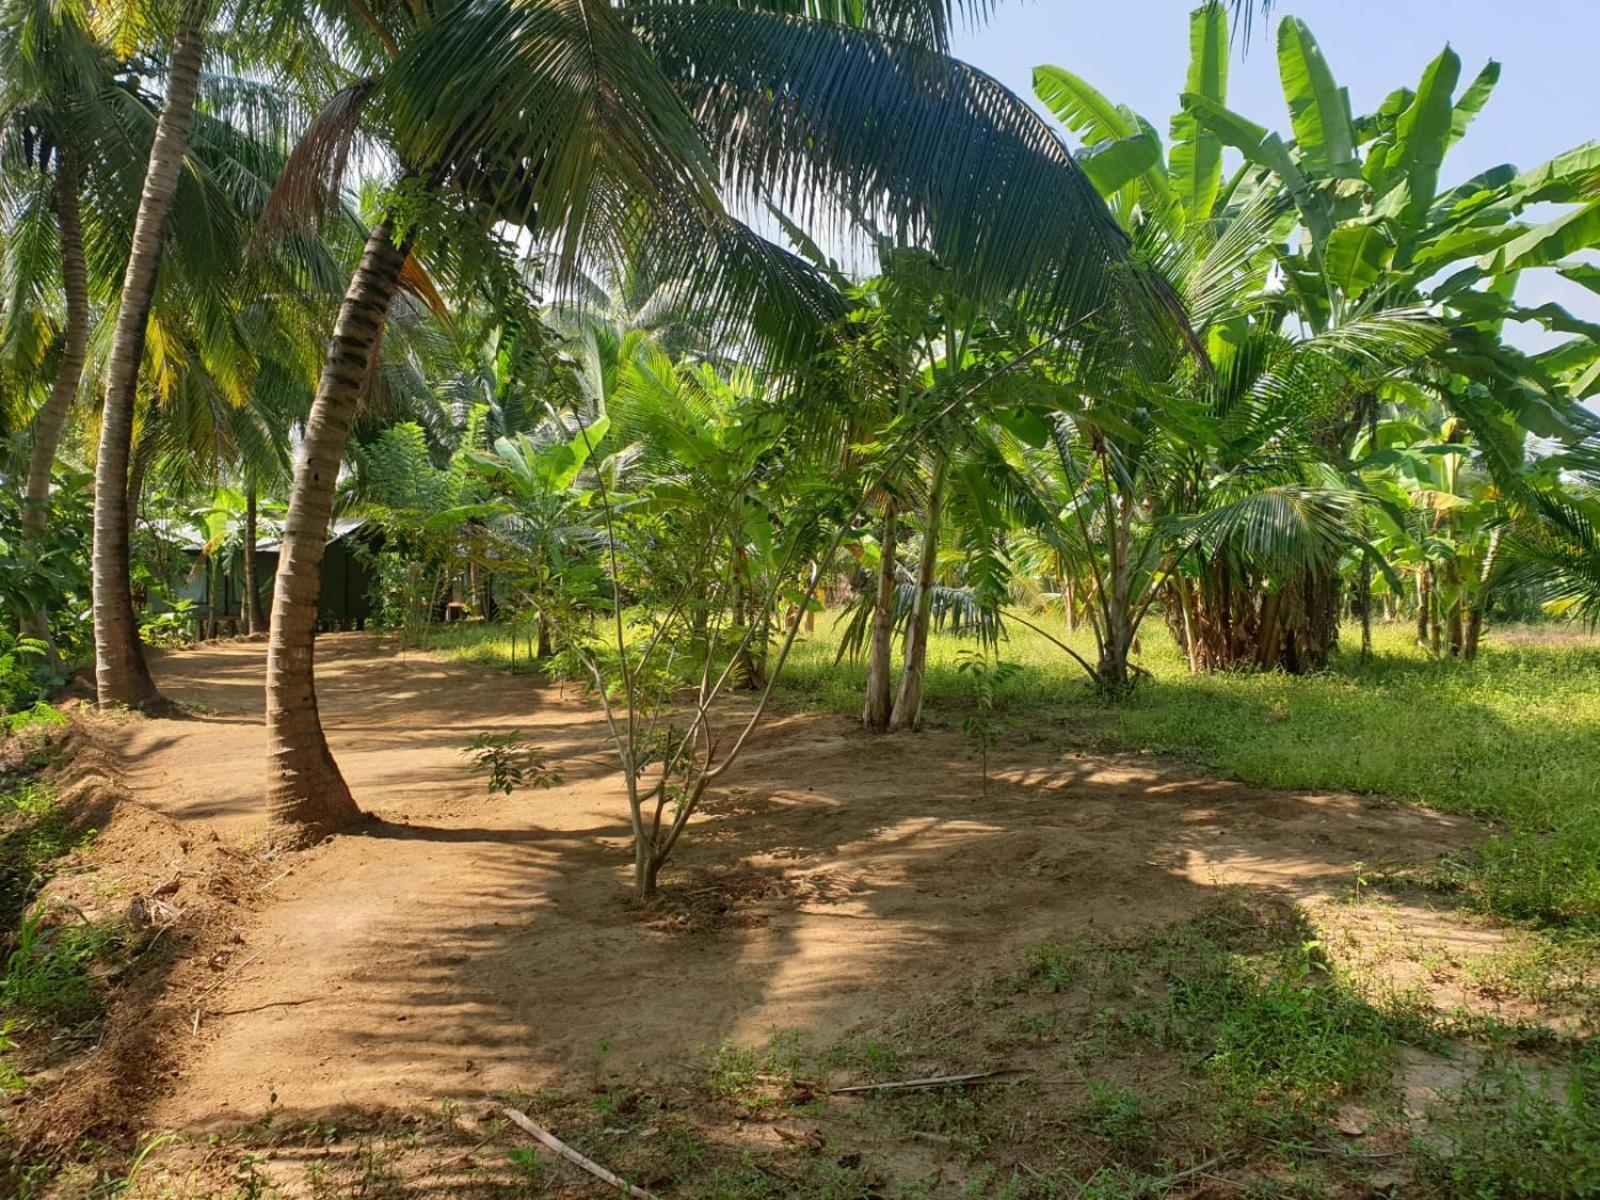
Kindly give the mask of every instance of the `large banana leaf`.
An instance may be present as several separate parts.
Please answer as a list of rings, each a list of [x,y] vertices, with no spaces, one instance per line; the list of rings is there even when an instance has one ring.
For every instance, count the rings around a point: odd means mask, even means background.
[[[1545,201],[1568,203],[1600,197],[1600,142],[1590,141],[1554,157],[1540,166],[1517,177],[1513,189],[1525,204]]]
[[[1417,223],[1428,211],[1437,195],[1439,173],[1450,142],[1455,112],[1452,96],[1460,74],[1460,58],[1447,46],[1425,71],[1415,97],[1399,118],[1396,127],[1396,149],[1405,172],[1409,193],[1403,212],[1407,224]]]
[[[1276,174],[1292,197],[1317,245],[1322,245],[1333,228],[1331,219],[1324,204],[1312,191],[1307,180],[1280,137],[1205,96],[1187,92],[1181,98],[1186,111],[1193,113],[1202,125],[1216,133],[1224,143],[1238,149],[1248,161]]]
[[[1045,65],[1034,70],[1034,89],[1039,98],[1058,120],[1091,147],[1107,142],[1144,137],[1154,143],[1155,159],[1139,176],[1140,184],[1153,207],[1162,208],[1172,200],[1172,191],[1161,160],[1159,140],[1152,129],[1126,106],[1116,105],[1082,78],[1060,67]]]
[[[1396,246],[1391,223],[1387,218],[1377,217],[1344,222],[1330,233],[1324,252],[1324,269],[1330,281],[1349,297],[1358,297],[1382,277],[1393,260]]]
[[[1076,156],[1079,165],[1102,196],[1110,198],[1150,170],[1160,160],[1160,146],[1142,131],[1135,136],[1100,142],[1087,147]]]
[[[1448,145],[1453,145],[1461,140],[1477,115],[1482,109],[1492,93],[1500,78],[1501,64],[1491,59],[1468,86],[1454,107]]]
[[[1355,153],[1355,139],[1346,94],[1339,88],[1315,38],[1304,22],[1291,16],[1280,23],[1278,35],[1278,58],[1282,88],[1289,108],[1293,130],[1303,158],[1311,166],[1342,177],[1359,177]]]
[[[1204,129],[1192,113],[1185,111],[1173,116],[1170,127],[1172,141],[1169,164],[1171,181],[1190,222],[1209,219],[1220,187],[1222,174],[1222,142],[1213,132]],[[1229,57],[1229,40],[1226,16],[1218,4],[1204,4],[1191,14],[1190,40],[1191,56],[1184,90],[1222,105],[1226,100]]]
[[[1487,273],[1552,265],[1581,250],[1600,245],[1600,200],[1595,200],[1584,207],[1575,209],[1529,231],[1479,260],[1479,267]]]

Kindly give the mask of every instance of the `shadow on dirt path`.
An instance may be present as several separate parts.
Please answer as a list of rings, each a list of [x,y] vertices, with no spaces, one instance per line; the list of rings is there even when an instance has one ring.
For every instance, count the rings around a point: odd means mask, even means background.
[[[1415,864],[1472,840],[1471,823],[1341,796],[1266,792],[1137,762],[1091,758],[1038,745],[1005,751],[986,799],[957,734],[868,739],[839,717],[789,716],[768,726],[687,834],[659,909],[641,916],[625,901],[626,806],[598,715],[576,696],[531,680],[398,650],[377,636],[350,634],[319,639],[319,696],[332,747],[359,801],[385,823],[286,860],[236,969],[211,997],[187,1071],[154,1118],[177,1128],[220,1127],[276,1103],[293,1112],[474,1097],[547,1083],[563,1073],[673,1069],[727,1039],[750,1042],[793,1029],[825,1042],[922,994],[1009,967],[1030,944],[1167,923],[1197,912],[1220,886],[1244,885],[1308,899],[1347,886],[1355,862]],[[195,710],[191,720],[128,720],[113,729],[138,798],[178,820],[209,823],[229,841],[260,837],[262,644],[239,641],[161,656],[155,666],[163,692]],[[460,753],[475,732],[516,728],[566,769],[564,784],[548,791],[491,799]]]

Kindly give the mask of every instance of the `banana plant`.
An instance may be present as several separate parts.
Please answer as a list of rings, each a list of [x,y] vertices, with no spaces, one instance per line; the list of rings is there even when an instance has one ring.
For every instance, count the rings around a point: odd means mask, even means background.
[[[1521,271],[1551,267],[1587,278],[1571,256],[1600,242],[1600,145],[1588,142],[1527,172],[1502,164],[1447,188],[1441,182],[1446,158],[1488,102],[1501,74],[1499,63],[1488,61],[1463,87],[1462,60],[1448,45],[1428,64],[1415,88],[1397,89],[1372,113],[1358,117],[1306,23],[1288,16],[1278,25],[1277,58],[1291,134],[1287,139],[1229,109],[1213,90],[1191,87],[1182,95],[1185,114],[1245,157],[1234,190],[1271,188],[1293,212],[1296,238],[1281,241],[1275,253],[1285,306],[1315,330],[1328,329],[1352,313],[1382,307],[1427,305],[1454,325],[1482,331],[1443,342],[1433,356],[1441,372],[1485,385],[1487,405],[1464,405],[1455,412],[1484,443],[1494,438],[1488,414],[1505,410],[1534,433],[1576,444],[1600,431],[1600,423],[1579,404],[1600,382],[1592,327],[1554,303],[1528,308],[1514,298]],[[1504,345],[1497,333],[1506,320],[1531,321],[1576,339],[1548,355],[1527,357]],[[1335,425],[1335,443],[1346,455],[1361,425],[1354,412]],[[1526,220],[1534,204],[1569,205],[1561,215],[1540,225]],[[1514,483],[1512,463],[1500,463],[1503,483]],[[1457,389],[1442,391],[1448,403]]]

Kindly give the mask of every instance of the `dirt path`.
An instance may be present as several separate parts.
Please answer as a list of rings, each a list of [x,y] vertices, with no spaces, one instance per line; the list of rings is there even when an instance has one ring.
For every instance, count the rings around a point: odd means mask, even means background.
[[[624,903],[625,808],[595,713],[552,686],[394,650],[369,635],[337,635],[319,641],[319,692],[332,746],[359,801],[386,824],[286,861],[234,973],[212,996],[190,1067],[157,1121],[191,1129],[259,1114],[272,1100],[292,1111],[470,1097],[543,1084],[561,1073],[667,1067],[691,1061],[702,1048],[798,1028],[826,1041],[920,993],[1014,965],[1022,949],[1048,939],[1174,921],[1197,910],[1216,887],[1238,883],[1310,897],[1348,887],[1354,863],[1419,863],[1470,838],[1464,822],[1342,797],[1272,793],[1127,762],[1093,759],[1039,746],[1009,752],[986,800],[958,735],[870,739],[835,717],[792,717],[768,728],[689,834],[669,879],[678,903],[645,922]],[[115,729],[138,798],[182,821],[206,822],[236,842],[260,837],[262,645],[236,642],[163,656],[156,669],[165,693],[197,709],[195,719],[128,721]],[[517,728],[566,767],[566,782],[550,791],[490,800],[459,752],[476,731]]]

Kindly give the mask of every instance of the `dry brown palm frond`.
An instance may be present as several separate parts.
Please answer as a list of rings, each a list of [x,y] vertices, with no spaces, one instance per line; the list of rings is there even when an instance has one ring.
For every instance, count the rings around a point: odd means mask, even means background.
[[[378,81],[369,78],[355,82],[336,93],[310,123],[285,162],[264,207],[255,240],[315,227],[338,203],[341,187],[353,144],[359,132],[365,107]]]

